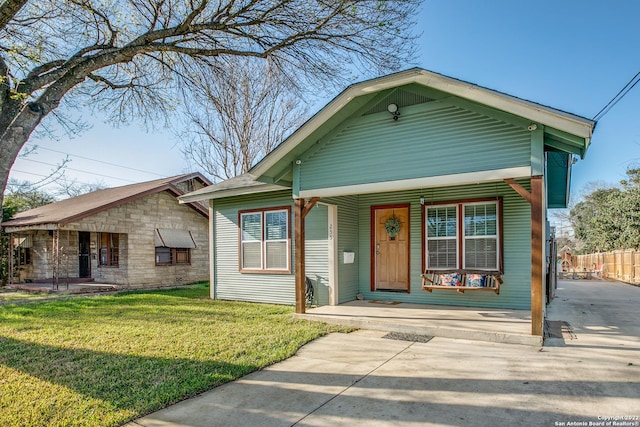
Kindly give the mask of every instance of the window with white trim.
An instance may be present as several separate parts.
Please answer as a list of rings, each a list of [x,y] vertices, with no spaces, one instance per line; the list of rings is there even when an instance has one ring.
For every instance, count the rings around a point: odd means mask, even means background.
[[[498,271],[501,265],[500,258],[500,201],[475,201],[473,202],[462,202],[428,206],[425,207],[425,260],[427,269],[465,269]]]
[[[451,206],[444,206],[428,207],[426,211],[427,249],[427,264],[430,268],[435,269],[458,268],[458,251],[457,253],[458,241],[457,206],[453,205]]]
[[[239,262],[241,272],[290,272],[290,232],[289,227],[290,207],[283,207],[239,212],[240,236],[240,252]]]

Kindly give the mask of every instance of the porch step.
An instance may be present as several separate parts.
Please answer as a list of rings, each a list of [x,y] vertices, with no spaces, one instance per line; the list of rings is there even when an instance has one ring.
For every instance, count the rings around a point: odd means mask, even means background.
[[[330,314],[320,314],[306,313],[304,314],[294,314],[294,318],[298,318],[313,321],[317,321],[331,324],[340,325],[362,329],[404,333],[416,335],[470,340],[536,346],[542,346],[544,338],[536,336],[506,332],[472,330],[468,329],[426,325],[420,326],[405,324],[401,322],[391,322],[387,320],[379,320],[354,316],[333,316]]]

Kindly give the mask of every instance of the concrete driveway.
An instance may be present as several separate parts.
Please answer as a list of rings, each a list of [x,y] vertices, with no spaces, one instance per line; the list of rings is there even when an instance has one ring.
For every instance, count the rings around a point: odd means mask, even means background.
[[[547,320],[562,326],[559,338],[550,339],[544,347],[474,341],[436,337],[427,342],[419,342],[385,338],[386,332],[360,330],[350,334],[331,334],[306,345],[294,357],[198,396],[129,423],[128,427],[211,426],[482,426],[523,425],[529,426],[614,425],[640,426],[640,288],[618,283],[599,281],[564,281],[559,284],[557,297],[548,308]]]

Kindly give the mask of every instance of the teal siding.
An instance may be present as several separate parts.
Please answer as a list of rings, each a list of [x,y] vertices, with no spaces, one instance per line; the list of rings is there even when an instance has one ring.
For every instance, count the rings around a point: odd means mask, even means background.
[[[432,304],[503,308],[530,309],[530,251],[530,208],[528,203],[504,183],[478,184],[479,185],[440,188],[415,191],[330,198],[321,201],[338,206],[338,251],[336,255],[338,266],[338,303],[355,300],[358,293],[362,293],[365,299],[372,299]],[[422,266],[422,226],[420,195],[428,201],[446,201],[503,196],[504,265],[505,273],[500,295],[489,292],[470,292],[463,294],[450,291],[436,291],[429,293],[422,291],[420,277]],[[267,195],[248,196],[215,201],[215,271],[216,297],[222,299],[287,304],[295,304],[295,279],[293,271],[291,275],[257,274],[241,274],[238,270],[238,210],[292,205],[290,196],[286,191]],[[410,293],[371,292],[370,287],[371,280],[370,233],[370,209],[372,205],[411,203],[410,256]],[[328,283],[328,250],[327,207],[320,205],[312,209],[306,220],[306,273],[316,284],[316,303],[322,305],[329,304]],[[356,255],[354,264],[344,264],[343,251],[354,251]],[[528,189],[528,181],[520,182]],[[291,260],[295,259],[292,248]]]
[[[216,265],[214,273],[214,280],[216,288],[216,297],[220,299],[285,304],[295,304],[295,278],[292,267],[292,274],[248,274],[239,272],[238,245],[238,211],[242,210],[281,206],[292,206],[292,199],[290,193],[285,191],[274,193],[214,200],[215,230],[215,255]],[[292,264],[294,259],[293,246],[293,213],[289,223],[292,231],[292,251],[291,256]]]
[[[238,272],[238,211],[278,206],[292,206],[291,194],[286,192],[214,200],[215,222],[215,252],[216,268],[214,274],[216,289],[216,299],[233,300],[285,304],[295,304],[295,267],[290,275],[242,273]],[[330,199],[322,201],[338,205],[338,251],[336,258],[338,265],[339,303],[355,300],[359,288],[358,271],[358,256],[354,264],[344,264],[342,255],[344,251],[357,251],[358,241],[358,213],[357,196]],[[316,205],[306,217],[306,246],[305,263],[306,275],[313,281],[316,291],[316,304],[325,305],[329,303],[328,276],[329,272],[328,259],[328,210],[326,206]],[[293,216],[291,220],[292,240],[292,248],[291,259],[294,263]]]
[[[358,196],[346,196],[344,197],[330,198],[322,201],[337,205],[338,213],[338,251],[336,255],[336,261],[338,264],[338,299],[339,303],[343,303],[355,300],[359,290],[359,271],[358,267],[360,263],[359,242],[359,223],[358,200]],[[355,252],[355,262],[352,264],[344,264],[343,255],[344,251],[350,251]]]
[[[329,276],[328,255],[329,251],[328,244],[328,207],[318,203],[305,218],[305,275],[310,278],[315,288],[315,293],[314,304],[321,305],[327,305],[329,302]]]
[[[569,181],[571,170],[571,156],[567,153],[550,151],[546,153],[547,158],[546,163],[547,204],[547,208],[566,208],[567,204],[569,187]]]
[[[470,111],[438,102],[431,102],[403,109],[399,121],[393,121],[388,113],[381,113],[355,118],[352,123],[328,141],[320,141],[321,147],[300,165],[300,189],[303,190],[425,177],[517,167],[530,165],[531,147],[530,133],[525,129]]]
[[[359,197],[359,251],[360,256],[359,273],[359,290],[366,299],[390,300],[406,302],[466,306],[525,309],[530,309],[530,276],[531,272],[530,239],[530,205],[503,182],[468,186],[452,187],[394,193],[363,195]],[[436,291],[429,293],[422,290],[420,277],[422,266],[422,229],[421,206],[419,201],[421,194],[428,201],[446,201],[503,196],[504,250],[504,282],[499,295],[489,292],[469,292],[462,294],[451,291]],[[371,277],[370,234],[370,207],[375,205],[398,204],[411,203],[410,258],[410,293],[370,292]]]

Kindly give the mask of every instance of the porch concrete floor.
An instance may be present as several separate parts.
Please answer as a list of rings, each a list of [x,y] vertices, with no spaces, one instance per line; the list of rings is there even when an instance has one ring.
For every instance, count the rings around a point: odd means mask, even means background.
[[[531,312],[527,310],[517,310],[399,303],[371,300],[360,300],[334,306],[325,306],[307,309],[305,314],[297,314],[296,317],[304,319],[348,326],[364,329],[451,338],[540,346],[543,342],[542,337],[531,336]]]

